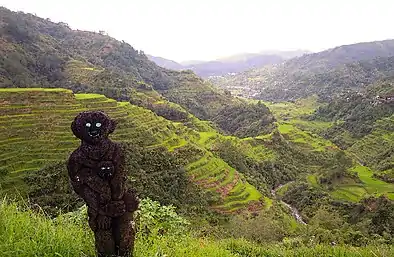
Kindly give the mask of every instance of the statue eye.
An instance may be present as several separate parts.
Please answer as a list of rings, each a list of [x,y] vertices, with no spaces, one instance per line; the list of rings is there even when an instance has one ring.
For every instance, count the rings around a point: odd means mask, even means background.
[[[102,124],[100,123],[96,123],[96,127],[101,127]]]
[[[86,126],[87,127],[91,127],[91,123],[86,123],[85,127]]]
[[[105,170],[105,167],[101,167],[101,170]]]

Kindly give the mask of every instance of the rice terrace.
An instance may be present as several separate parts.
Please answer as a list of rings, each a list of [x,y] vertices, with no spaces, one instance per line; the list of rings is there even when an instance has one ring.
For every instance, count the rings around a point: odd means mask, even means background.
[[[371,5],[360,2],[349,4],[281,1],[269,4],[258,1],[226,2],[221,1],[180,3],[151,0],[103,5],[91,2],[71,3],[52,3],[6,0],[0,11],[0,257],[51,256],[99,256],[170,257],[351,256],[394,257],[394,40],[374,37],[393,38],[387,23],[394,3],[377,0]]]

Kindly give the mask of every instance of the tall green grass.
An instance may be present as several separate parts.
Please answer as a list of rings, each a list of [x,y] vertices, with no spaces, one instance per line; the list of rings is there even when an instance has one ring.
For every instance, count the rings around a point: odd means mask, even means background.
[[[332,257],[336,256],[341,257],[389,257],[394,256],[394,248],[391,246],[370,246],[361,248],[357,247],[352,247],[344,245],[340,246],[321,245],[299,246],[297,244],[287,243],[279,245],[258,246],[243,240],[230,240],[224,242],[223,246],[237,256],[242,257],[258,257],[262,256],[277,257],[311,257],[328,256]]]
[[[0,205],[0,256],[7,257],[25,257],[30,256],[51,257],[56,256],[67,257],[90,256],[94,256],[94,244],[93,237],[90,231],[84,227],[71,223],[66,219],[59,218],[55,220],[48,219],[44,214],[34,213],[30,210],[23,210],[14,204],[7,204],[4,200]]]
[[[87,225],[87,221],[83,219],[73,219],[67,214],[51,220],[41,212],[34,212],[26,208],[21,208],[14,204],[3,200],[0,204],[0,256],[8,257],[43,256],[79,257],[95,255],[93,235]],[[160,236],[156,235],[143,235],[139,232],[137,236],[135,248],[135,257],[189,257],[247,257],[270,256],[303,256],[307,257],[324,256],[342,256],[389,257],[394,256],[394,247],[387,245],[369,246],[360,248],[343,245],[338,246],[297,244],[297,240],[286,240],[280,243],[261,246],[242,239],[233,239],[213,240],[209,238],[194,238],[190,233]]]

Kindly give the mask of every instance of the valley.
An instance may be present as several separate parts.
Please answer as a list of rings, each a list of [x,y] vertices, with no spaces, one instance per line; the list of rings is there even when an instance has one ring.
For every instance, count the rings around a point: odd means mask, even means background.
[[[263,53],[264,67],[250,67],[249,59],[236,65],[237,74],[227,75],[228,69],[214,65],[220,75],[207,79],[194,69],[184,70],[169,60],[159,60],[105,34],[71,29],[67,24],[0,7],[0,256],[91,256],[93,252],[93,235],[87,227],[86,204],[71,190],[66,168],[66,159],[81,142],[73,136],[70,126],[76,114],[88,110],[102,110],[117,122],[117,127],[110,137],[121,144],[125,152],[129,186],[135,188],[142,202],[137,218],[136,256],[391,256],[394,252],[394,75],[394,41],[390,40],[342,46],[316,53],[289,53],[268,63]],[[209,64],[192,64],[203,72]],[[228,58],[230,62],[243,60],[244,56]]]

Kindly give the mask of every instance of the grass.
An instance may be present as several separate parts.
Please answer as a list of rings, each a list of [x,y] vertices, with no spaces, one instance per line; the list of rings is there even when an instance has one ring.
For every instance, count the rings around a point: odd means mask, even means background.
[[[368,257],[388,257],[394,254],[394,250],[393,246],[378,246],[356,247],[352,247],[344,245],[334,246],[322,245],[300,246],[287,247],[279,244],[275,245],[268,245],[258,246],[244,240],[228,240],[224,242],[224,246],[237,256],[244,257],[261,257],[265,256],[274,257],[315,257],[319,256],[344,257],[353,257],[357,256]]]
[[[244,181],[239,173],[222,160],[211,155],[206,155],[194,162],[189,164],[186,168],[188,172],[192,177],[194,181],[195,181],[206,189],[219,195],[222,203],[224,203],[215,206],[216,209],[224,212],[234,212],[242,209],[246,207],[252,202],[259,201],[262,196],[261,193],[248,183]]]
[[[366,191],[362,186],[358,186],[352,185],[354,186],[340,185],[339,188],[332,192],[331,195],[335,198],[353,202],[359,202],[362,198],[362,197],[366,195],[367,192]]]
[[[206,145],[207,141],[208,141],[212,138],[216,137],[219,135],[216,132],[212,131],[209,132],[199,132],[200,136],[200,140],[199,138],[198,143],[201,145]]]
[[[267,197],[264,197],[265,206],[265,210],[269,210],[272,206],[273,204],[273,200]]]
[[[276,117],[276,118],[281,120],[286,119],[293,119],[301,116],[304,115],[313,113],[313,112],[319,105],[317,101],[318,97],[316,96],[312,96],[304,99],[300,99],[293,103],[289,102],[278,102],[274,103],[268,102],[264,102],[264,103],[273,113]]]
[[[45,257],[54,256],[93,256],[94,252],[93,245],[93,237],[89,230],[61,219],[56,220],[51,220],[42,215],[34,213],[30,211],[21,211],[16,205],[8,205],[3,202],[0,206],[0,255],[6,257],[16,256],[20,257],[35,256],[41,256]]]
[[[316,134],[332,126],[332,122],[314,121],[305,120],[304,117],[311,114],[319,107],[319,103],[317,101],[317,96],[312,96],[304,99],[300,99],[293,103],[289,102],[280,102],[278,103],[264,102],[270,109],[280,124],[284,123],[289,123],[294,126],[304,131],[312,132]],[[286,129],[291,130],[294,128],[288,127],[290,128],[283,127],[284,133],[286,133]]]
[[[64,257],[87,256],[95,256],[93,235],[88,227],[85,220],[72,219],[62,216],[56,219],[50,219],[41,213],[34,213],[28,209],[21,208],[13,204],[7,204],[4,200],[0,205],[0,252],[2,257],[20,257],[41,256],[45,257],[60,256]],[[273,256],[271,257],[295,256],[311,257],[320,256],[336,256],[351,257],[355,256],[372,257],[389,257],[394,255],[394,247],[389,245],[382,245],[362,247],[353,247],[345,245],[332,246],[326,245],[297,245],[293,246],[285,243],[258,245],[242,239],[229,239],[215,240],[208,238],[197,238],[188,233],[177,236],[143,237],[137,233],[134,255],[136,257],[158,256],[185,257],[254,257]]]
[[[87,94],[79,93],[80,94],[75,94],[75,99],[79,100],[96,99],[101,98],[105,98],[105,96],[98,94],[89,94],[91,93]]]
[[[383,162],[390,163],[394,164],[394,156],[389,154],[383,154],[389,150],[394,148],[394,133],[390,127],[394,123],[394,118],[384,118],[386,119],[378,120],[375,124],[375,128],[371,133],[356,141],[351,146],[348,151],[364,162],[368,166],[374,169],[378,169],[379,163]]]

